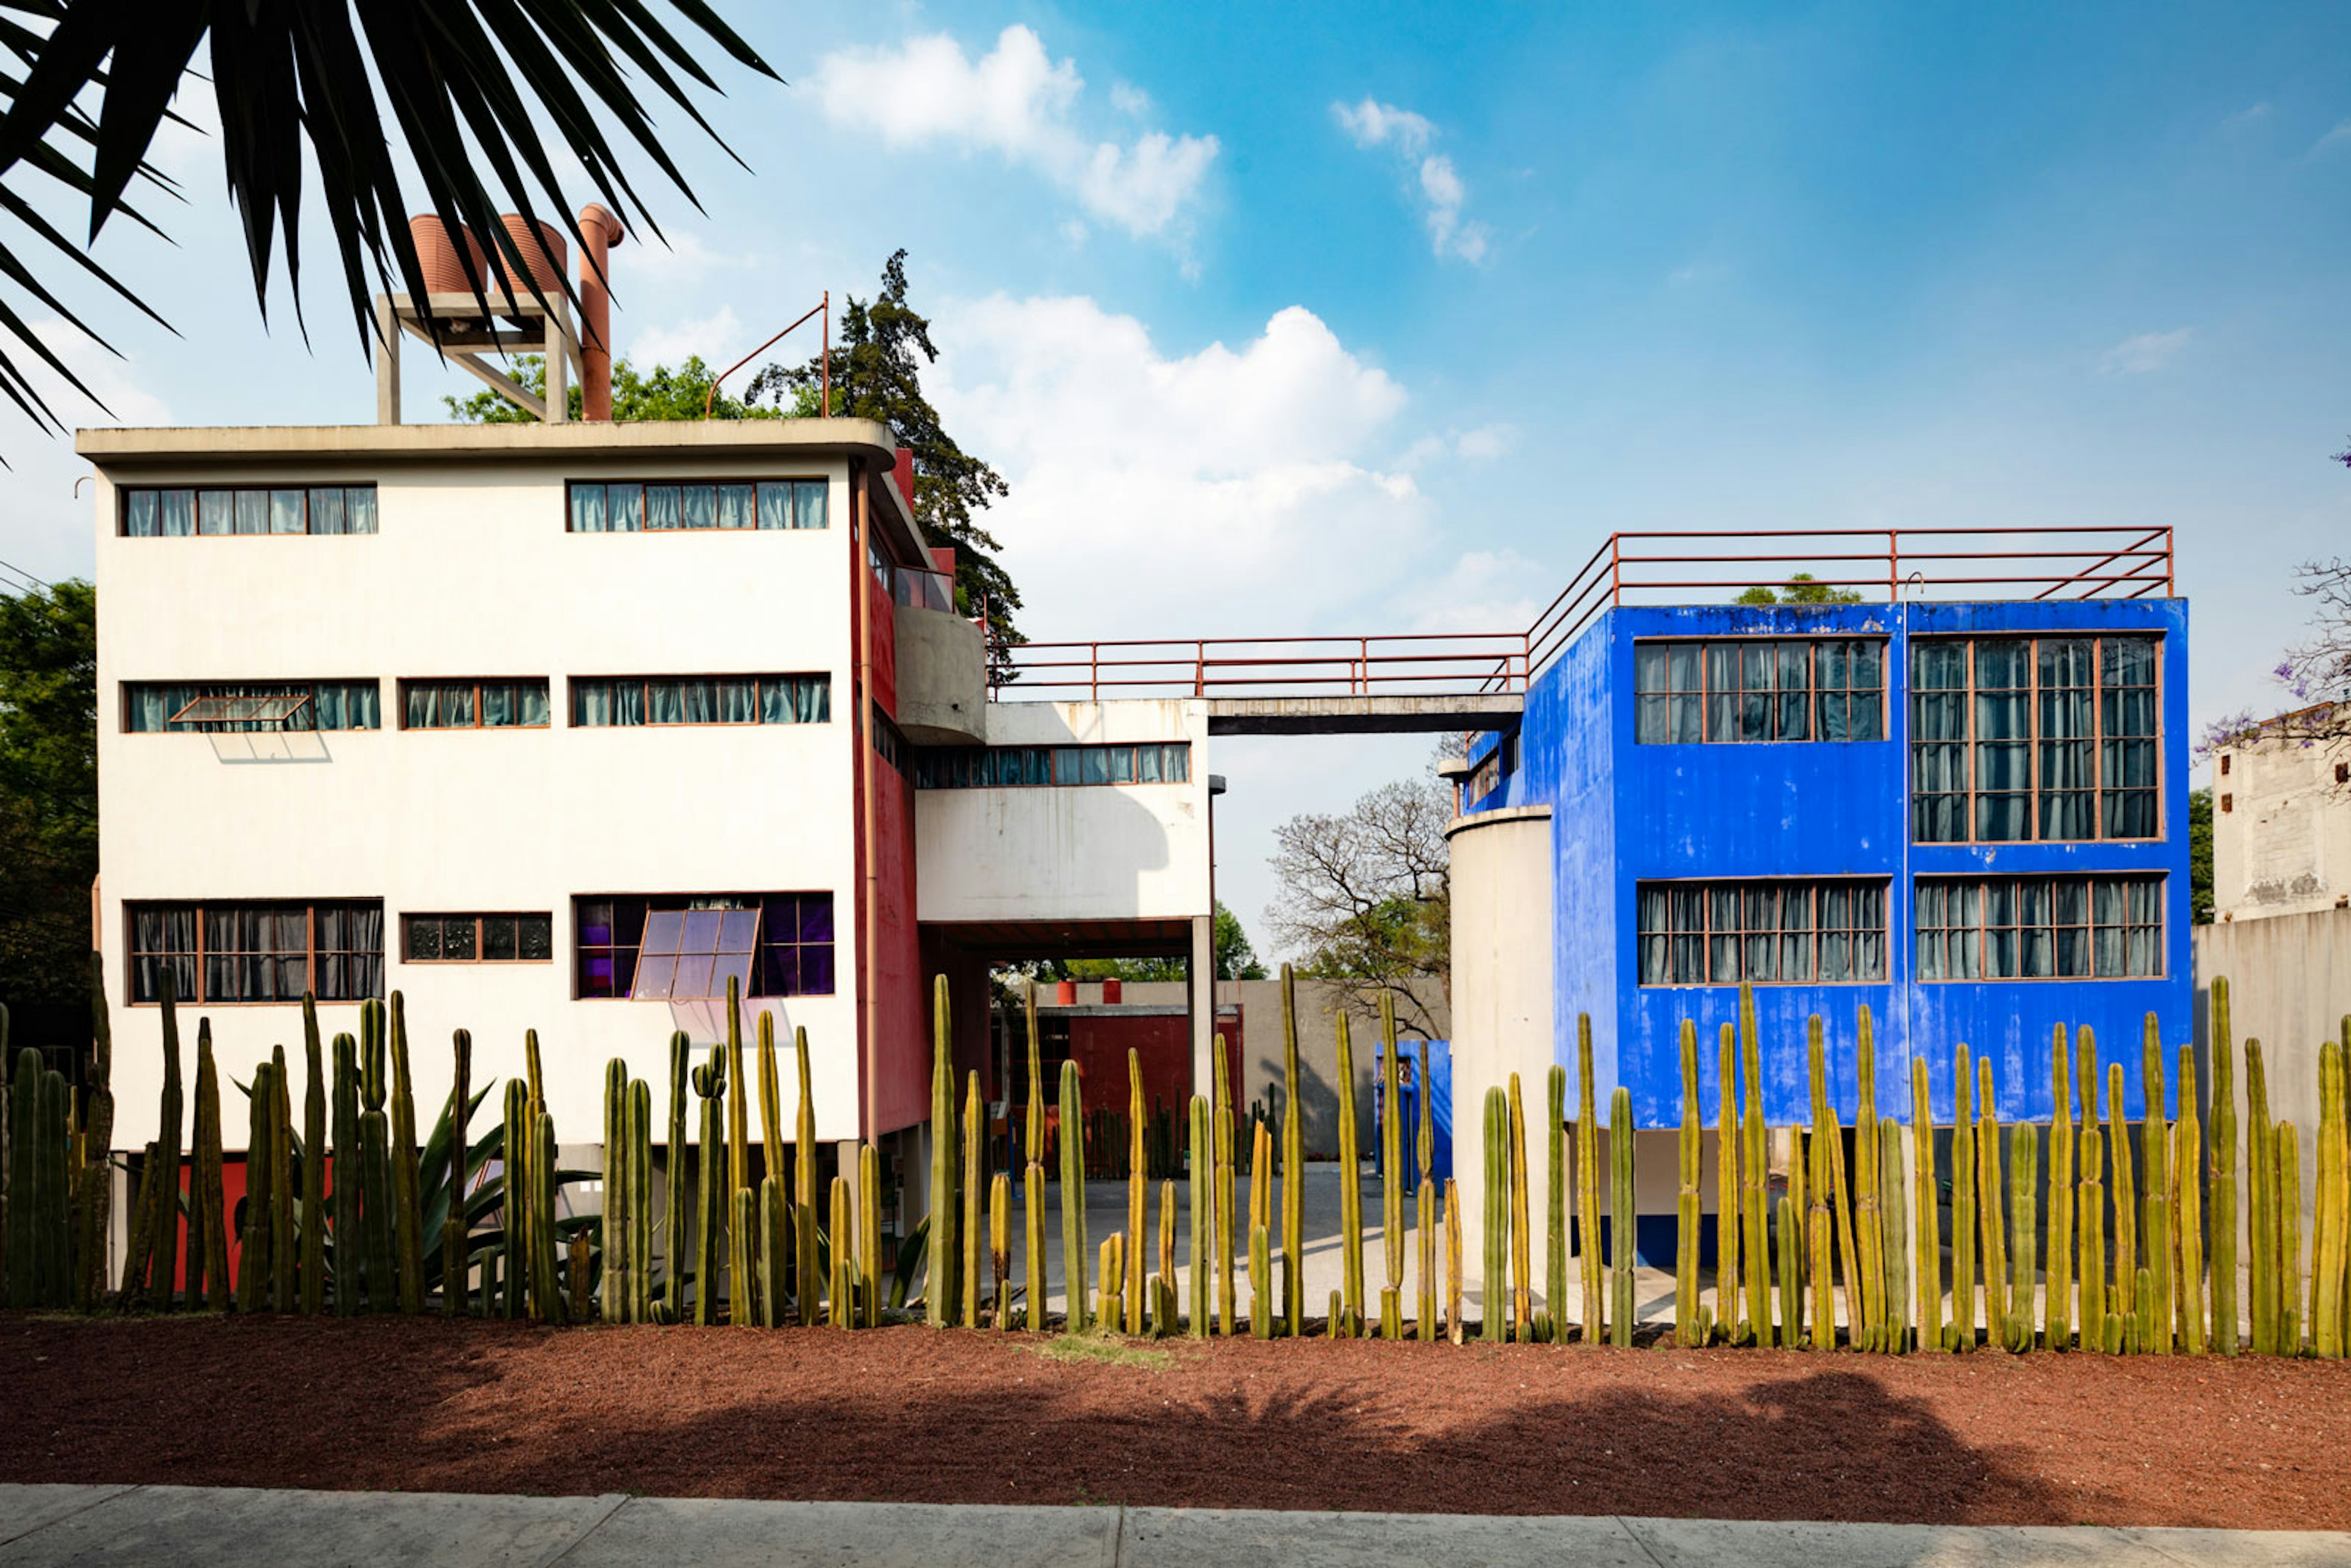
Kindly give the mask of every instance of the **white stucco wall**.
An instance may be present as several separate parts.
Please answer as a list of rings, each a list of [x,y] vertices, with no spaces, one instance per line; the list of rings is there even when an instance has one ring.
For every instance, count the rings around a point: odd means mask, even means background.
[[[664,1096],[671,1005],[572,998],[575,894],[831,890],[837,899],[836,996],[778,1001],[778,1022],[810,1029],[820,1137],[856,1135],[850,615],[848,468],[844,455],[793,451],[350,463],[285,458],[240,467],[116,472],[131,484],[375,481],[380,532],[357,538],[118,538],[113,484],[97,486],[102,943],[114,1031],[118,1145],[134,1148],[153,1135],[160,1069],[158,1011],[125,1005],[126,900],[382,898],[386,915],[387,987],[406,993],[420,1114],[428,1121],[448,1092],[452,1028],[473,1031],[476,1085],[521,1070],[523,1030],[540,1031],[550,1106],[567,1144],[600,1137],[604,1061],[620,1054]],[[564,528],[564,479],[751,475],[831,477],[831,528],[820,531],[571,536]],[[122,681],[381,677],[384,728],[287,737],[120,733]],[[828,672],[833,718],[821,726],[569,729],[567,676]],[[546,675],[555,718],[547,730],[404,731],[397,727],[400,676]],[[405,966],[399,962],[401,914],[486,911],[551,911],[557,959],[544,965]],[[187,1069],[193,1075],[195,1011],[210,1016],[221,1072],[242,1082],[276,1042],[300,1056],[298,1008],[233,1005],[189,1009]],[[243,1102],[231,1090],[223,1115],[232,1148],[244,1143]],[[322,1008],[325,1030],[357,1030],[355,1004]]]
[[[2215,755],[2213,838],[2215,919],[2222,922],[2314,912],[2351,905],[2351,785],[2335,779],[2336,767],[2351,763],[2351,737],[2307,739],[2290,735],[2220,749]],[[2323,712],[2312,723],[2323,726]]]
[[[917,794],[918,911],[922,922],[1131,919],[1203,916],[1209,912],[1207,706],[1198,701],[1152,699],[1095,703],[998,702],[987,709],[987,740],[991,747],[1186,740],[1191,746],[1189,780],[1182,784],[924,789]]]

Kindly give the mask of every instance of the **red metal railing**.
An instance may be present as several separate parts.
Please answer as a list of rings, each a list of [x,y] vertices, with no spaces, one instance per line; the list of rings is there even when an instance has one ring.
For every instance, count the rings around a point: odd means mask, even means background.
[[[1102,696],[1479,695],[1519,692],[1605,608],[1630,603],[1728,601],[1756,587],[1788,592],[1800,573],[1806,580],[1798,591],[1859,594],[1872,603],[1928,598],[1994,600],[2168,596],[2174,591],[2173,538],[2168,526],[1777,530],[1761,533],[1668,530],[1613,533],[1523,632],[1405,634],[1358,637],[1124,640],[989,645],[990,694],[1016,681],[1024,695]]]

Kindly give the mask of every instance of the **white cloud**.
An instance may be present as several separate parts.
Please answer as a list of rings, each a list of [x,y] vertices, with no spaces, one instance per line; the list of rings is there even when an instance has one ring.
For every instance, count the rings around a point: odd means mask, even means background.
[[[1005,563],[1029,599],[1024,623],[1036,637],[1305,633],[1343,610],[1352,632],[1366,598],[1408,580],[1425,543],[1431,507],[1409,475],[1381,468],[1374,456],[1407,402],[1403,387],[1346,349],[1322,321],[1303,308],[1284,308],[1238,350],[1217,342],[1179,357],[1163,352],[1142,323],[1082,298],[997,298],[941,310],[941,361],[926,382],[958,441],[999,466],[1012,491],[987,517],[1006,546]]]
[[[1121,80],[1113,83],[1110,90],[1110,98],[1113,108],[1118,112],[1135,118],[1143,118],[1151,114],[1154,105],[1149,94],[1133,84]]]
[[[2144,333],[2128,338],[2105,352],[2100,361],[2101,371],[2110,374],[2144,374],[2163,371],[2185,347],[2192,336],[2192,329],[2183,328],[2166,332]]]
[[[698,283],[716,272],[753,269],[762,263],[758,254],[714,250],[693,230],[674,228],[665,231],[666,241],[632,233],[627,236],[625,253],[611,263],[614,284],[625,287],[635,277],[650,279],[664,288],[678,288]]]
[[[2257,102],[2246,109],[2224,118],[2221,123],[2222,130],[2232,131],[2250,128],[2266,120],[2273,112],[2272,105],[2265,101]]]
[[[752,344],[732,307],[722,306],[713,316],[652,328],[637,334],[629,343],[625,357],[641,369],[659,364],[675,367],[690,356],[699,356],[712,371],[724,370]]]
[[[1407,172],[1421,204],[1435,256],[1452,256],[1474,264],[1485,259],[1491,234],[1484,224],[1462,221],[1468,189],[1449,157],[1427,152],[1437,131],[1431,121],[1416,112],[1383,103],[1368,96],[1358,104],[1332,103],[1332,117],[1360,149],[1392,149]]]
[[[25,572],[52,582],[91,571],[94,520],[91,488],[77,486],[92,469],[74,450],[72,434],[47,434],[9,405],[7,417],[0,420],[0,455],[6,457],[6,507],[0,507],[0,557]],[[32,329],[106,406],[102,409],[71,386],[14,334],[0,333],[9,354],[59,421],[68,427],[169,426],[175,421],[169,404],[140,385],[138,361],[118,359],[91,339],[59,319],[32,321]]]
[[[1507,549],[1463,551],[1443,576],[1427,584],[1414,631],[1421,632],[1492,632],[1519,631],[1531,624],[1541,606],[1531,585],[1550,586],[1551,573],[1540,564]]]
[[[2351,142],[2351,120],[2346,120],[2338,122],[2318,139],[2311,148],[2308,156],[2314,157],[2328,152],[2334,148],[2346,142]]]
[[[818,102],[835,123],[878,132],[892,147],[916,147],[944,141],[1031,168],[1077,199],[1090,213],[1141,236],[1165,234],[1196,199],[1218,149],[1217,138],[1146,131],[1127,143],[1089,140],[1073,123],[1084,86],[1072,59],[1050,60],[1039,36],[1026,26],[1005,28],[990,52],[973,61],[955,39],[944,34],[913,37],[895,48],[852,48],[826,57],[813,80]],[[1113,89],[1113,107],[1133,116],[1148,110],[1148,99],[1132,89]]]
[[[1462,433],[1456,440],[1456,452],[1464,459],[1475,462],[1492,461],[1505,455],[1515,446],[1520,434],[1516,426],[1507,423],[1497,423]]]

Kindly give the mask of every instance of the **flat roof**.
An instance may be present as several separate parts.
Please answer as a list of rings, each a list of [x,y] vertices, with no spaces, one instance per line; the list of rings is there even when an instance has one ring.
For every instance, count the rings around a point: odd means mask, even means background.
[[[238,467],[329,461],[397,464],[538,461],[558,462],[575,458],[839,455],[868,462],[874,494],[889,497],[877,520],[899,525],[901,548],[927,568],[927,545],[890,475],[895,462],[896,444],[885,424],[867,419],[789,417],[778,419],[325,425],[87,428],[76,431],[76,452],[109,474],[150,468]]]

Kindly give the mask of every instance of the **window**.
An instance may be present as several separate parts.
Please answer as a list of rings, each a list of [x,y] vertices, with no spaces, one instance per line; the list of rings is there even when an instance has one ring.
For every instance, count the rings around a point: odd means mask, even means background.
[[[129,904],[131,1001],[142,1004],[158,999],[158,977],[167,965],[174,972],[180,1001],[210,1005],[298,1001],[307,991],[324,1002],[358,1000],[383,996],[382,904],[379,899],[329,903],[273,902]]]
[[[1872,741],[1883,739],[1884,641],[1876,639],[1813,638],[1791,640],[1740,639],[1640,643],[1635,645],[1636,741],[1641,744],[1740,743],[1779,741]]]
[[[476,680],[403,680],[400,683],[402,729],[523,727],[547,727],[549,722],[549,683],[545,678]]]
[[[1468,779],[1463,788],[1462,800],[1465,805],[1475,805],[1500,788],[1505,779],[1516,769],[1518,737],[1514,734],[1502,737],[1494,747],[1479,762]]]
[[[570,722],[576,727],[820,723],[830,721],[830,676],[822,674],[751,676],[572,678]]]
[[[1919,980],[2154,977],[2163,973],[2161,875],[1919,879],[1915,892]]]
[[[183,683],[122,683],[124,733],[267,731],[271,730],[370,730],[381,727],[379,681],[358,681]]]
[[[246,487],[127,487],[120,491],[120,534],[132,538],[250,535],[371,535],[377,532],[377,489],[372,485]]]
[[[2156,638],[2018,638],[1917,642],[1911,660],[1913,839],[1920,842],[2064,841],[2154,838],[2160,832],[2157,666],[2158,642]]]
[[[588,897],[574,901],[577,941],[576,995],[584,998],[681,1000],[725,997],[729,977],[741,982],[743,996],[831,995],[835,989],[833,900],[830,893]]]
[[[627,482],[571,482],[568,486],[568,528],[573,533],[826,528],[830,485],[825,479],[784,479]]]
[[[1188,742],[1104,746],[930,748],[917,754],[915,779],[918,789],[947,789],[1189,783]]]
[[[1645,986],[1874,982],[1886,979],[1886,883],[1854,879],[1644,882],[1636,886],[1641,984]]]
[[[552,915],[541,913],[489,915],[406,915],[402,920],[404,961],[411,963],[478,963],[543,962],[552,960]]]

